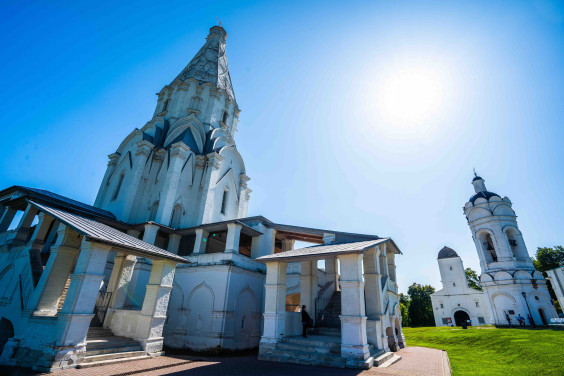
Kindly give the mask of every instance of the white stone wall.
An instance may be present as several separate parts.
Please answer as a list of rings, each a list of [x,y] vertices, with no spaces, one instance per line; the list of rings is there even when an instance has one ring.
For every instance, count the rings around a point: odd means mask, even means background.
[[[553,290],[554,290],[561,307],[564,307],[564,266],[550,270],[547,271],[548,277],[551,283]]]
[[[460,257],[452,257],[438,260],[439,267],[442,280],[443,288],[431,295],[434,317],[436,326],[448,326],[455,325],[455,318],[454,316],[457,311],[462,311],[467,313],[473,325],[477,325],[492,324],[488,300],[484,292],[477,291],[468,286],[463,264]],[[446,322],[446,318],[450,318],[452,322],[450,324]]]

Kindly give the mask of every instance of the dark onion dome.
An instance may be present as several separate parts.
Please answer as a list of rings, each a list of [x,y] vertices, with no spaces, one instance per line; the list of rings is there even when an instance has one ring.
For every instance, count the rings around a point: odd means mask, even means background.
[[[449,258],[459,257],[457,253],[452,249],[448,247],[444,246],[440,251],[438,255],[438,259],[442,259]]]
[[[500,197],[498,194],[492,192],[486,191],[481,191],[483,192],[479,192],[472,196],[469,200],[473,204],[475,200],[479,198],[484,198],[487,200],[491,199],[490,198],[495,196]]]
[[[476,175],[473,179],[472,181],[481,180],[483,180],[481,177]]]

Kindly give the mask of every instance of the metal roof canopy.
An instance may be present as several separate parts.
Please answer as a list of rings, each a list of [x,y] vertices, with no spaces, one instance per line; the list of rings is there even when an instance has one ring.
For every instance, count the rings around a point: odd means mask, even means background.
[[[337,256],[341,254],[362,253],[367,250],[376,246],[389,242],[393,247],[394,254],[402,254],[391,238],[383,238],[379,239],[359,242],[354,242],[335,244],[320,245],[282,252],[257,258],[256,260],[262,262],[285,261],[289,261],[293,262],[303,260],[322,259],[328,256]]]
[[[236,219],[237,220],[233,220],[204,224],[190,228],[180,229],[174,232],[175,233],[181,235],[188,235],[194,233],[198,229],[202,229],[209,232],[217,232],[227,230],[227,225],[233,223],[239,224],[242,226],[241,233],[254,237],[264,234],[241,221]]]
[[[28,200],[27,201],[39,210],[55,218],[85,237],[89,240],[106,244],[122,249],[127,253],[137,256],[152,259],[166,258],[181,263],[189,263],[189,261],[182,257],[150,244],[131,236],[105,224],[58,209],[54,208]]]

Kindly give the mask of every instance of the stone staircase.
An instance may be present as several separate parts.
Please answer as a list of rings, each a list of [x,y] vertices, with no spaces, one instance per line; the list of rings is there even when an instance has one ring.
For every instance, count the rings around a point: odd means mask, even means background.
[[[85,357],[76,368],[86,368],[132,361],[151,358],[146,353],[138,342],[130,338],[115,336],[109,329],[98,327],[90,327],[86,341],[86,350]]]
[[[57,312],[60,312],[63,306],[68,290],[69,289],[71,280],[69,275],[69,277],[66,282],[64,287],[63,292],[61,296],[58,301],[57,306]]]
[[[341,326],[340,318],[339,317],[341,313],[341,291],[335,291],[331,297],[326,307],[319,312],[317,318],[316,322],[316,326],[320,327],[331,328],[340,328]]]
[[[373,366],[385,368],[401,360],[401,356],[395,354],[391,352],[385,352],[376,350],[372,345],[368,345],[371,357],[365,361],[358,361],[353,365],[349,363],[343,358],[341,358],[341,342],[340,331],[334,328],[318,328],[324,335],[315,334],[304,338],[300,336],[283,338],[276,345],[274,349],[268,350],[259,354],[259,359],[267,361],[293,363],[303,365],[323,366],[341,368],[350,367],[367,369]]]

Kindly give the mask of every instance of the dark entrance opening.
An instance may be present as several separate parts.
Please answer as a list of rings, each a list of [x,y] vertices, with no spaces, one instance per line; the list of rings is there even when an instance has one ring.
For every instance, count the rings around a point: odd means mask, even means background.
[[[8,340],[14,336],[14,329],[12,324],[11,321],[7,320],[6,318],[2,318],[1,320],[0,318],[0,354],[2,354],[5,345],[8,341]]]
[[[539,310],[539,315],[542,321],[543,326],[544,326],[548,325],[547,321],[545,317],[544,311],[541,307]]]
[[[454,313],[455,325],[457,326],[461,326],[463,321],[471,320],[468,314],[466,312],[462,311],[458,311]]]

